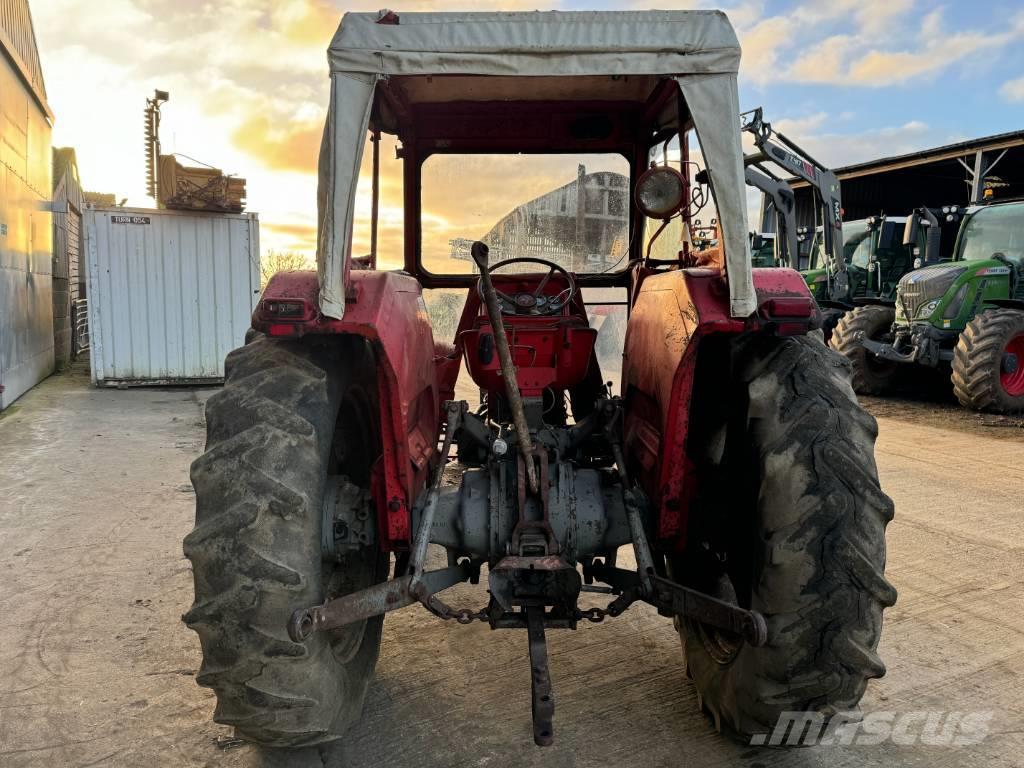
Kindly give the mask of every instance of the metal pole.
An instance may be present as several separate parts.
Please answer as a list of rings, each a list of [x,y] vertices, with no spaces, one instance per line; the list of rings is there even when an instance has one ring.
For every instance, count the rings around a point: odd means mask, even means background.
[[[585,184],[586,168],[582,164],[578,166],[577,187],[577,196],[575,245],[571,253],[571,261],[569,271],[575,272],[582,261],[584,252],[586,233],[585,219],[586,213],[586,197]]]
[[[379,202],[379,160],[380,132],[377,128],[371,134],[372,152],[372,175],[371,206],[370,269],[377,269],[377,245]]]
[[[983,151],[979,149],[975,155],[975,163],[971,181],[971,204],[977,204],[982,202],[985,172],[984,165],[984,155]]]
[[[438,464],[435,471],[427,502],[422,513],[409,565],[409,574],[411,578],[410,589],[414,593],[423,574],[427,548],[437,505],[444,471],[455,432],[461,420],[462,410],[462,403],[455,401],[448,401],[445,405],[447,413],[446,429]]]
[[[503,377],[519,445],[521,455],[525,465],[530,489],[533,494],[539,493],[539,483],[533,455],[530,435],[523,404],[517,381],[517,371],[513,361],[501,312],[487,263],[489,248],[485,243],[478,241],[471,246],[471,255],[480,270],[484,297],[487,314],[492,326]]]
[[[623,500],[627,515],[639,576],[645,597],[652,595],[652,578],[656,572],[654,561],[646,535],[643,519],[636,496],[629,483],[624,456],[620,444],[616,441],[611,444],[612,450],[620,480]]]

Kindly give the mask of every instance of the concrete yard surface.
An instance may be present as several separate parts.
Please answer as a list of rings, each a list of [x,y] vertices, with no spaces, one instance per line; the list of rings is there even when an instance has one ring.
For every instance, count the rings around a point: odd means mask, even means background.
[[[267,751],[233,741],[230,729],[213,723],[214,696],[193,681],[200,662],[198,639],[179,620],[192,601],[191,573],[180,544],[192,525],[194,499],[187,468],[204,446],[203,402],[213,390],[168,389],[95,390],[79,367],[36,388],[0,417],[0,757],[4,768],[68,766],[274,766],[519,767],[794,766],[1024,766],[1024,430],[1011,423],[970,418],[902,418],[890,401],[883,410],[877,456],[884,488],[896,501],[896,517],[888,532],[888,576],[899,591],[899,601],[887,612],[880,650],[889,674],[870,684],[863,705],[866,712],[919,713],[991,714],[987,737],[969,746],[928,746],[917,740],[925,714],[904,734],[875,745],[823,746],[784,750],[743,746],[715,733],[683,671],[679,641],[671,622],[638,605],[621,617],[572,631],[548,631],[556,708],[554,746],[543,750],[531,742],[526,633],[444,623],[415,606],[388,616],[376,678],[361,722],[341,743],[294,754]],[[454,589],[448,602],[478,609],[486,598],[483,586]]]

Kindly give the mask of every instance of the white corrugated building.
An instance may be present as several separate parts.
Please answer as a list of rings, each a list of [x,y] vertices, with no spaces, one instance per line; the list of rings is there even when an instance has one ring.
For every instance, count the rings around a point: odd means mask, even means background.
[[[0,411],[53,371],[54,359],[52,264],[52,227],[49,209],[52,190],[51,126],[54,118],[48,104],[28,0],[0,0],[0,112],[0,275]]]

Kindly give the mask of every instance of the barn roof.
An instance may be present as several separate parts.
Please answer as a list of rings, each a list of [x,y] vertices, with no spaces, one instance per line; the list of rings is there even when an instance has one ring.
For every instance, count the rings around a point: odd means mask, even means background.
[[[0,0],[0,46],[14,69],[32,94],[39,108],[52,120],[53,114],[48,104],[44,80],[33,23],[28,0]]]

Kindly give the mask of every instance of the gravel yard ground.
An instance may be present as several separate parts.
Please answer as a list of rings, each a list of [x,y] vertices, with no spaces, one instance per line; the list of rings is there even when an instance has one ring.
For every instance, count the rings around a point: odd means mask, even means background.
[[[212,390],[169,389],[95,390],[81,367],[43,383],[0,417],[0,616],[0,765],[11,768],[66,766],[414,766],[421,768],[464,766],[743,766],[1024,766],[1024,420],[973,415],[946,404],[873,399],[866,402],[881,424],[877,456],[884,488],[896,501],[896,517],[889,529],[889,576],[901,595],[887,615],[880,649],[889,674],[870,685],[864,703],[866,711],[992,713],[987,738],[972,746],[944,747],[905,742],[782,750],[740,746],[716,734],[683,675],[679,642],[670,622],[643,607],[633,607],[622,617],[573,632],[548,632],[556,700],[556,745],[543,751],[531,742],[526,634],[440,622],[416,606],[388,616],[378,674],[362,721],[343,744],[286,756],[235,743],[228,729],[212,723],[213,695],[193,682],[199,659],[198,639],[179,621],[192,599],[191,575],[180,544],[192,524],[194,498],[187,469],[204,444],[203,403]],[[481,587],[460,587],[450,602],[475,606],[484,600]]]

